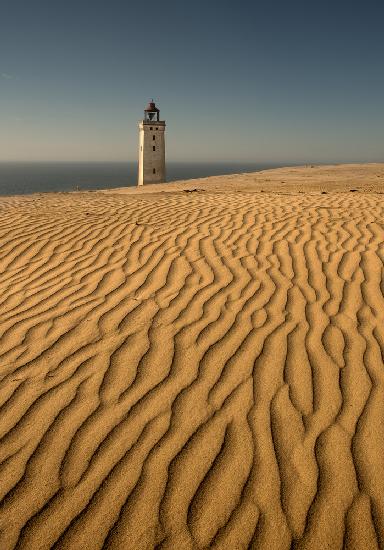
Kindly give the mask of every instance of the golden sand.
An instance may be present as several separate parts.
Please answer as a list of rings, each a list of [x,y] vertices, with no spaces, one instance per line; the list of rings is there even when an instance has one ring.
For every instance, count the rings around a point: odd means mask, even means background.
[[[384,194],[384,164],[283,169],[108,192],[42,194],[0,198],[0,490],[0,549],[45,549],[248,549],[262,550],[325,549],[369,550],[384,545]]]

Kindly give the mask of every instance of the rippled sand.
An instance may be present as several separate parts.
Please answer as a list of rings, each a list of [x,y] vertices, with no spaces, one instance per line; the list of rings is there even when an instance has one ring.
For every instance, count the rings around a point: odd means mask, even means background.
[[[384,282],[384,164],[289,169],[108,192],[48,194],[0,198],[0,490],[0,548],[43,549],[247,549],[372,549],[384,546]]]

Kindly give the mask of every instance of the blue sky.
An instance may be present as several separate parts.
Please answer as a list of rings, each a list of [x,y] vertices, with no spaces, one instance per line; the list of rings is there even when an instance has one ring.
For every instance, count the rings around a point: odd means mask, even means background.
[[[117,0],[59,0],[0,0],[0,160],[135,160],[137,155],[137,123],[149,98],[154,97],[167,124],[167,159],[180,161],[331,162],[384,160],[384,3],[377,1],[252,1],[155,1],[136,2]]]

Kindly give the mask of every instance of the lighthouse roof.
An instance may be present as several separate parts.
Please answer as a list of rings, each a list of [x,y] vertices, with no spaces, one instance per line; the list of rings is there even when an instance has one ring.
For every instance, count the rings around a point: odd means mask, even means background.
[[[155,104],[152,99],[148,104],[144,111],[147,112],[159,112],[159,110],[160,109],[156,108]]]

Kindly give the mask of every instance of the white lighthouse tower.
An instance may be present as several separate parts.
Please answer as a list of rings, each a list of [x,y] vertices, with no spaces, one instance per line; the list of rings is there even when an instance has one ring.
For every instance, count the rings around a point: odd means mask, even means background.
[[[160,121],[160,112],[152,99],[144,111],[144,119],[139,122],[139,156],[138,179],[138,186],[148,183],[158,183],[165,182],[165,121]]]

